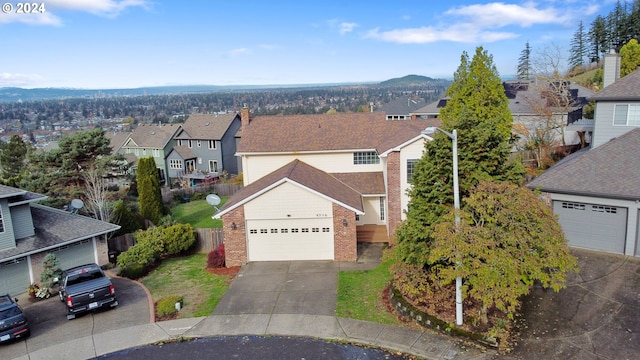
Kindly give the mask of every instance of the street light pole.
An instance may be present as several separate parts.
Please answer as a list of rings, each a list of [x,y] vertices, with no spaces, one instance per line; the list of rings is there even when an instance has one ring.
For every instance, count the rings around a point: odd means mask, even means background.
[[[421,132],[424,134],[434,134],[436,130],[448,136],[452,140],[453,152],[453,180],[454,202],[455,224],[457,230],[459,228],[460,218],[459,212],[460,210],[460,201],[459,190],[458,173],[457,130],[455,129],[450,133],[438,127],[428,127]],[[456,279],[456,285],[455,289],[456,295],[456,324],[459,326],[463,324],[462,290],[461,292],[462,283],[462,279],[459,275]]]

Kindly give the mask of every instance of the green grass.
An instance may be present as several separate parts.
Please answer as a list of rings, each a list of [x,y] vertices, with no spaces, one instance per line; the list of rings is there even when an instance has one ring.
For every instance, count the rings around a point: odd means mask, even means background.
[[[166,259],[155,269],[151,273],[139,280],[151,291],[154,302],[165,296],[172,295],[182,295],[184,300],[183,308],[178,314],[178,318],[184,318],[204,316],[209,316],[228,287],[229,280],[228,276],[210,274],[206,269],[207,255],[199,253],[182,257]]]
[[[336,310],[336,316],[374,322],[384,324],[401,325],[401,322],[392,314],[387,309],[383,301],[382,295],[385,288],[391,279],[389,271],[389,266],[394,262],[390,257],[383,260],[383,262],[375,269],[363,271],[343,271],[339,273],[339,279]]]
[[[204,200],[196,200],[180,204],[171,209],[171,215],[180,223],[190,224],[195,228],[222,228],[222,221],[218,219],[215,220],[210,217],[216,212],[214,207],[210,205]],[[224,197],[218,207],[221,207],[229,198]]]

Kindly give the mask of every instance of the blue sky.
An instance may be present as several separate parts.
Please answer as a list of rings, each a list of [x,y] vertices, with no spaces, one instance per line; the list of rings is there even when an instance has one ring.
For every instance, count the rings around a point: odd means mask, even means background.
[[[359,82],[379,81],[415,74],[438,78],[451,78],[458,65],[463,50],[473,55],[477,46],[483,46],[492,56],[500,74],[505,77],[515,73],[519,55],[528,40],[535,54],[550,46],[563,50],[567,57],[570,41],[581,19],[588,30],[595,16],[609,14],[616,0],[458,1],[379,0],[375,1],[293,0],[217,0],[203,1],[127,0],[44,0],[44,13],[17,13],[18,2],[9,0],[0,14],[0,87],[133,88],[147,86],[182,85],[261,85]]]

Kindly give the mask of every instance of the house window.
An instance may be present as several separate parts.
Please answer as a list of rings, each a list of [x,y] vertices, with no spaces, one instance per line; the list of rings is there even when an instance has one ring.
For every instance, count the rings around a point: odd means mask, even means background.
[[[281,228],[281,233],[288,233],[288,229],[284,228],[282,230]]]
[[[359,222],[360,220],[360,215],[358,214],[356,214],[355,217],[356,222]]]
[[[177,140],[177,144],[178,146],[182,146],[183,145],[182,140]]]
[[[147,150],[146,149],[142,149],[142,155],[145,156],[146,156],[147,152]]]
[[[262,234],[266,234],[267,233],[267,229],[260,229],[260,233]]]
[[[214,150],[217,148],[216,141],[214,140],[208,140],[208,148]]]
[[[575,203],[566,202],[562,202],[562,208],[568,209],[579,210],[585,210],[585,204]]]
[[[380,197],[380,220],[385,220],[385,204],[384,197]]]
[[[592,207],[592,211],[594,212],[598,212],[616,214],[617,212],[617,208],[615,207],[603,206],[599,206],[595,205]]]
[[[176,159],[171,159],[169,164],[171,169],[181,169],[183,168],[183,164],[182,160]]]
[[[326,227],[323,227],[322,230],[322,232],[330,232],[330,228]]]
[[[298,233],[298,228],[292,228],[291,231],[293,233]]]
[[[367,152],[354,152],[354,154],[353,161],[354,165],[367,164],[378,164],[380,163],[380,159],[375,151],[371,151]]]
[[[270,232],[273,233],[278,233],[278,230],[276,229],[271,229]]]
[[[312,228],[312,232],[317,232],[315,233],[319,232],[319,228]]]
[[[154,149],[153,152],[153,156],[156,157],[160,157],[160,150],[158,149]]]
[[[197,140],[196,144],[199,149],[201,146],[201,140]]]
[[[257,229],[250,229],[250,234],[257,234]]]
[[[217,173],[218,171],[218,162],[215,160],[209,160],[209,172],[213,173]]]
[[[307,233],[309,232],[309,228],[302,228],[301,231],[303,233]]]
[[[0,233],[4,233],[5,231],[4,226],[4,222],[3,215],[1,209],[0,210]]]
[[[613,125],[624,126],[640,126],[640,104],[616,104],[614,108],[614,114]]]
[[[407,181],[411,181],[414,170],[415,163],[419,160],[415,159],[408,159],[407,162]]]

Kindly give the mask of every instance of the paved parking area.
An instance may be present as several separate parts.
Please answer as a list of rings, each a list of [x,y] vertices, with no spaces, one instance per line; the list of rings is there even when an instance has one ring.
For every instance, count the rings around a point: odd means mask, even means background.
[[[143,288],[131,280],[120,278],[112,278],[119,304],[116,308],[82,315],[73,320],[66,320],[66,308],[57,295],[48,299],[31,302],[26,295],[19,296],[19,303],[29,320],[31,329],[31,336],[27,339],[0,345],[0,359],[11,359],[23,356],[54,345],[64,343],[74,339],[110,331],[149,323],[151,322],[148,298]]]

